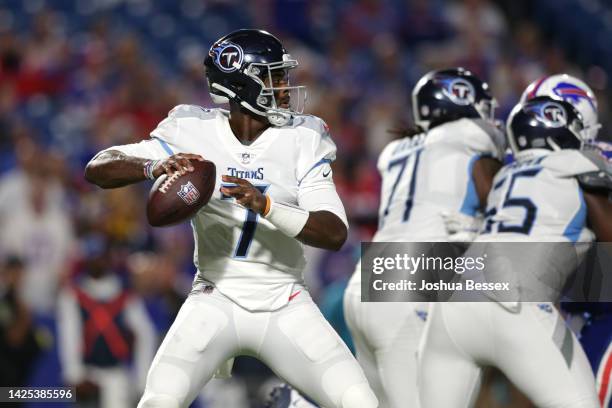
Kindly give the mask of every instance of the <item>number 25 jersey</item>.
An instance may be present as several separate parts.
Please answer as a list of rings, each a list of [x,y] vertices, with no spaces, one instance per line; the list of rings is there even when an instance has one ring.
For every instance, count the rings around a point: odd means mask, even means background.
[[[599,161],[596,155],[586,155],[580,150],[565,150],[554,152],[542,149],[533,149],[528,160],[518,160],[503,167],[496,176],[487,200],[487,208],[484,225],[478,240],[487,241],[591,242],[595,237],[587,225],[587,210],[582,191],[576,177],[581,174],[598,171],[600,161],[603,166],[603,157]]]

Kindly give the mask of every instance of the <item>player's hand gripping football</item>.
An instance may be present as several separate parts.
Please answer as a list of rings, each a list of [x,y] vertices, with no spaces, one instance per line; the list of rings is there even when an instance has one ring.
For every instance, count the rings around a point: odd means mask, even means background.
[[[227,186],[221,188],[221,193],[235,198],[237,203],[262,215],[266,207],[266,199],[263,193],[254,186],[248,181],[244,179],[225,175],[221,176],[223,182],[236,184],[236,186]]]
[[[201,155],[186,153],[177,153],[164,160],[157,162],[153,170],[153,176],[156,178],[163,174],[166,174],[171,177],[174,173],[179,172],[182,176],[188,172],[192,172],[194,169],[189,160],[192,159],[200,161],[206,160]]]

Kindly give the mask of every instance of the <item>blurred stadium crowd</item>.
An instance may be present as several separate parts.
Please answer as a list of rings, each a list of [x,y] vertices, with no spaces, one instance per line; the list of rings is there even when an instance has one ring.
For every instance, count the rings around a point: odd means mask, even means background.
[[[339,309],[344,284],[354,267],[360,241],[368,239],[377,223],[379,181],[374,163],[383,146],[398,135],[393,131],[410,124],[410,90],[418,78],[429,69],[462,65],[488,80],[499,103],[498,117],[503,120],[527,84],[545,73],[568,72],[584,79],[597,92],[604,136],[610,115],[608,76],[612,71],[609,45],[602,41],[602,27],[610,33],[612,11],[595,0],[531,1],[445,0],[349,0],[327,1],[291,0],[159,0],[3,0],[0,5],[0,385],[79,385],[82,395],[95,394],[95,378],[85,378],[61,350],[79,349],[62,332],[71,333],[70,299],[79,297],[79,288],[99,278],[131,291],[129,303],[145,313],[152,324],[126,328],[135,338],[130,348],[139,348],[142,360],[153,353],[189,290],[192,275],[192,235],[187,225],[160,229],[150,229],[143,214],[147,184],[103,192],[83,180],[83,168],[94,153],[107,146],[143,140],[177,103],[212,105],[206,87],[202,62],[211,42],[231,30],[246,27],[264,28],[279,37],[301,64],[291,82],[308,85],[308,112],[326,119],[339,150],[334,176],[351,222],[351,238],[342,251],[333,254],[312,250],[306,279],[323,310],[342,334],[345,330]],[[154,345],[137,340],[142,336],[154,337]],[[138,392],[138,375],[132,375],[133,389]],[[243,372],[262,373],[260,365]],[[594,38],[588,30],[599,30]]]

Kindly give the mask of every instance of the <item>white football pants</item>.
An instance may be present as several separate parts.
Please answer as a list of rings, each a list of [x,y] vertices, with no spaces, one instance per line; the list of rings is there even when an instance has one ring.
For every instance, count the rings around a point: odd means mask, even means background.
[[[346,291],[344,298],[344,309],[345,317],[355,345],[357,359],[378,399],[380,408],[393,408],[416,407],[418,402],[416,372],[417,374],[417,353],[421,336],[424,330],[428,307],[427,303],[410,302],[412,303],[396,302],[382,303],[374,302],[362,303],[358,293]]]
[[[325,408],[375,408],[379,405],[359,365],[340,338],[324,318],[305,289],[283,308],[269,312],[251,312],[242,308],[215,290],[211,293],[193,292],[184,303],[156,355],[148,374],[146,388],[138,408],[180,408],[187,407],[222,364],[238,355],[249,355],[257,358],[267,365],[279,376]]]
[[[464,408],[472,406],[477,398],[480,385],[481,366],[496,366],[537,406],[543,408],[598,408],[593,375],[584,352],[552,303],[522,303],[518,312],[511,312],[495,302],[477,303],[433,303],[431,307],[419,354],[418,380],[421,408]]]

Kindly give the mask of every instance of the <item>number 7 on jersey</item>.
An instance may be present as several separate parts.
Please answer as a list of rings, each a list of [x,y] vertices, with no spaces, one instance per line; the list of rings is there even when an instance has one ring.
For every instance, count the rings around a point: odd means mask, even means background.
[[[260,215],[249,209],[245,209],[246,213],[245,220],[242,227],[241,234],[238,240],[234,253],[233,258],[243,259],[246,258],[252,241],[254,237],[259,217]],[[265,194],[270,185],[253,185],[263,194]],[[221,200],[233,199],[230,196],[222,195]],[[222,185],[225,186],[235,186],[232,184]]]

